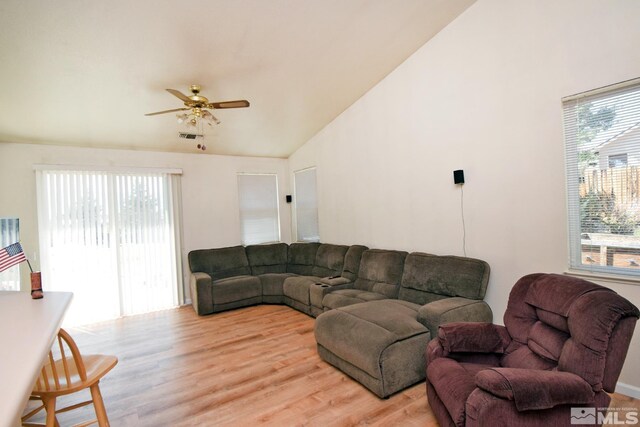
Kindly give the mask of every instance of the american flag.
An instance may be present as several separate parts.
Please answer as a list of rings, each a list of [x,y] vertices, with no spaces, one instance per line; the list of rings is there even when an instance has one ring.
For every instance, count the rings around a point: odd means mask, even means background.
[[[1,272],[17,264],[26,260],[26,258],[20,243],[14,243],[0,250],[0,272]]]

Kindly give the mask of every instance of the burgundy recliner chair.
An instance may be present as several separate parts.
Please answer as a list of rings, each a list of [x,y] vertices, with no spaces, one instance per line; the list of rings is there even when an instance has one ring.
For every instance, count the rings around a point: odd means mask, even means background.
[[[426,351],[427,367],[427,390],[429,403],[441,426],[558,426],[571,425],[572,415],[577,422],[598,408],[607,408],[611,399],[606,392],[613,392],[629,347],[635,325],[640,313],[634,305],[610,289],[577,278],[553,274],[533,274],[521,278],[512,289],[502,326],[486,323],[451,323],[440,326],[438,336],[429,343]],[[597,424],[597,413],[593,419],[583,419],[585,424]],[[571,411],[577,407],[589,408],[581,412]]]

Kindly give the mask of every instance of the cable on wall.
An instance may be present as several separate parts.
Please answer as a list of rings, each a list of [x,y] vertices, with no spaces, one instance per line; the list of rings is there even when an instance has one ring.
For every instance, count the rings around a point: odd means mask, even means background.
[[[462,224],[462,233],[463,231],[462,245],[463,253],[465,257],[467,256],[466,251],[466,228],[464,214],[464,197],[463,186],[465,182],[464,172],[461,168],[460,170],[454,170],[453,172],[454,184],[459,185],[460,189],[460,204]]]
[[[463,236],[462,241],[463,253],[465,257],[467,256],[466,249],[466,229],[464,213],[464,196],[463,187],[461,184],[460,188],[460,192],[461,196],[460,203],[461,210],[462,226]]]

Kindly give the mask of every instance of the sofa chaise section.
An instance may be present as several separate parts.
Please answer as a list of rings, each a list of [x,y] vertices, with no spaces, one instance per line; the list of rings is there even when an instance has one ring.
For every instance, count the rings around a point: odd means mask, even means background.
[[[376,299],[359,302],[351,297],[337,300],[343,304],[318,316],[315,325],[315,333],[318,351],[321,358],[349,375],[380,397],[385,397],[425,379],[423,352],[432,336],[436,336],[438,326],[442,323],[456,321],[492,322],[492,313],[489,307],[482,299],[486,290],[489,274],[489,266],[483,261],[468,258],[412,253],[405,257],[395,293],[399,299]],[[383,277],[389,280],[390,276],[381,276],[370,263],[374,258],[367,257],[367,250],[363,255],[359,273],[375,283]],[[331,301],[335,295],[344,295],[346,291],[338,290],[325,296],[323,302]],[[392,289],[386,286],[381,289]]]
[[[316,319],[315,332],[318,352],[321,358],[362,384],[378,396],[384,398],[417,382],[424,378],[424,367],[423,354],[430,337],[428,330],[417,319],[417,309],[415,305],[404,301],[388,299],[371,301],[329,311],[322,314]]]

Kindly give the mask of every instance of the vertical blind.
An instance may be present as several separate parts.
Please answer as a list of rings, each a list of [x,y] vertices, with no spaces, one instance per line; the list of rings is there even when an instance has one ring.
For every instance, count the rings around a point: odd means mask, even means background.
[[[4,248],[19,241],[19,218],[0,218],[0,248]],[[9,290],[16,291],[20,290],[20,265],[16,265],[4,271],[0,272],[0,290],[5,291]]]
[[[239,210],[242,242],[246,245],[280,241],[280,229],[277,178],[276,174],[238,174]]]
[[[159,173],[116,173],[92,171],[37,170],[38,194],[38,209],[43,282],[45,290],[74,291],[74,299],[65,319],[66,325],[79,325],[117,317],[174,307],[178,304],[178,293],[181,286],[181,274],[176,255],[179,251],[179,238],[175,218],[175,196],[178,176]]]
[[[569,225],[570,267],[594,271],[636,275],[640,274],[640,79],[570,97],[563,99],[566,152]]]
[[[316,168],[312,168],[299,171],[294,173],[294,180],[295,192],[294,196],[296,221],[297,240],[303,242],[316,242],[320,241],[318,219],[317,186],[316,181]]]

